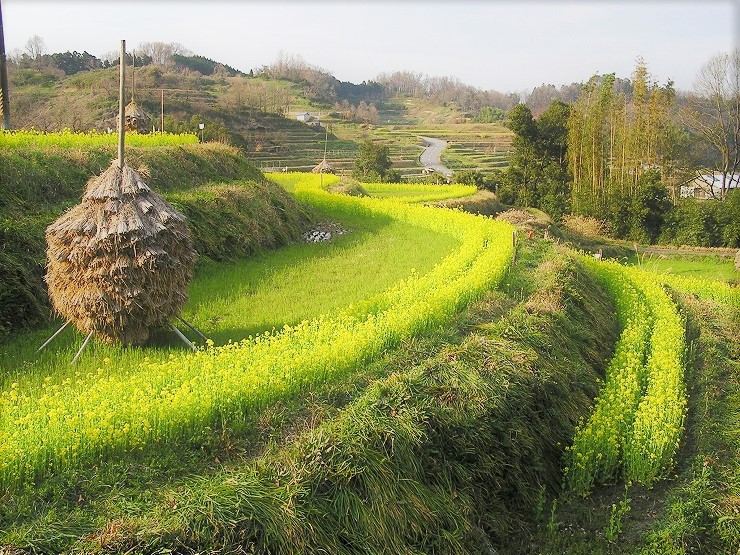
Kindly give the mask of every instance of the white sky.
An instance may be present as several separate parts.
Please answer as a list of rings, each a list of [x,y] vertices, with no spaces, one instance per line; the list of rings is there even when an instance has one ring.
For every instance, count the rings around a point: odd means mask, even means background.
[[[453,76],[476,87],[506,92],[530,90],[541,83],[563,84],[586,80],[595,73],[616,72],[619,77],[630,77],[636,58],[642,55],[655,79],[662,83],[671,77],[679,89],[690,89],[700,66],[716,53],[734,48],[740,13],[736,0],[621,2],[597,1],[440,1],[403,0],[378,2],[351,0],[286,2],[258,0],[244,1],[107,0],[83,1],[1,0],[7,51],[22,49],[32,35],[42,36],[49,52],[85,50],[98,56],[118,49],[119,39],[126,39],[129,51],[141,42],[179,42],[195,53],[246,71],[273,62],[280,51],[300,55],[308,62],[328,70],[340,79],[357,83],[375,78],[380,71],[407,70],[429,74]]]

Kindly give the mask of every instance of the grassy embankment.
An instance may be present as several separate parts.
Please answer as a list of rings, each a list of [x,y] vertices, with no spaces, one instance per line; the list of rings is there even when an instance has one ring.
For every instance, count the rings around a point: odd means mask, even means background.
[[[737,378],[740,367],[740,315],[738,306],[698,299],[692,294],[677,293],[676,297],[687,320],[687,337],[689,345],[687,360],[688,412],[685,437],[678,455],[678,463],[667,480],[649,489],[635,484],[610,486],[599,489],[587,499],[561,496],[555,506],[550,505],[549,519],[514,541],[509,549],[501,550],[504,554],[524,553],[582,555],[683,555],[698,553],[735,555],[740,547],[740,438],[737,425],[740,408],[740,386]]]
[[[194,231],[196,247],[202,256],[218,259],[233,258],[285,243],[298,237],[308,224],[309,216],[276,187],[265,183],[261,174],[234,149],[216,144],[175,147],[129,148],[127,161],[134,167],[144,167],[148,184],[174,202],[185,212]],[[78,202],[89,178],[98,174],[110,164],[114,148],[102,148],[83,151],[75,148],[19,148],[0,150],[0,274],[3,287],[0,291],[0,341],[21,330],[36,327],[48,319],[48,303],[43,278],[45,259],[44,229],[67,208]],[[242,185],[208,185],[210,181],[225,182],[242,179]],[[260,219],[254,219],[257,213],[264,214]]]
[[[349,296],[338,300],[354,302],[337,316],[323,313],[315,322],[304,321],[292,328],[287,321],[280,333],[246,339],[240,344],[191,356],[148,357],[139,349],[105,348],[103,367],[93,370],[101,361],[92,354],[76,368],[49,372],[42,362],[34,373],[26,363],[15,369],[18,377],[2,394],[6,403],[3,466],[6,486],[12,489],[48,473],[47,461],[56,474],[74,470],[78,462],[111,451],[136,450],[149,445],[174,445],[177,436],[193,442],[198,435],[208,436],[209,425],[239,426],[244,414],[264,406],[266,402],[348,370],[400,339],[446,320],[460,306],[499,278],[508,258],[508,240],[500,241],[499,233],[507,234],[506,226],[482,220],[472,221],[467,229],[456,221],[470,217],[448,211],[429,221],[429,209],[394,203],[384,205],[334,197],[308,187],[299,194],[326,213],[370,220],[397,220],[410,228],[419,227],[431,233],[414,231],[414,245],[399,245],[394,233],[391,242],[376,251],[375,258],[386,255],[408,278],[366,301],[357,295],[367,294],[367,287],[344,287]],[[451,236],[450,250],[462,238],[460,248],[428,271],[447,251],[444,241],[435,240],[434,233]],[[34,448],[25,439],[43,430],[46,440]],[[255,373],[251,380],[240,379],[237,367],[247,365]],[[419,252],[428,254],[417,269],[407,267]],[[384,271],[373,282],[393,279],[399,272]],[[347,267],[329,262],[326,269],[334,273]],[[192,426],[204,428],[194,436],[190,433]],[[337,301],[336,291],[323,298]],[[196,388],[192,380],[209,380]],[[306,293],[300,281],[291,285]],[[360,258],[369,254],[356,247]],[[220,387],[210,381],[226,380]],[[148,392],[146,398],[140,395],[142,388]],[[404,248],[418,253],[406,255]]]
[[[279,400],[239,433],[222,430],[206,446],[181,448],[176,455],[161,454],[156,460],[110,461],[79,471],[73,484],[42,482],[40,495],[16,497],[5,509],[0,544],[30,547],[49,552],[153,551],[178,545],[193,551],[301,553],[323,550],[333,553],[483,552],[500,543],[524,521],[542,516],[546,498],[558,491],[561,477],[560,459],[577,423],[588,409],[617,330],[611,301],[583,270],[550,247],[528,243],[504,285],[505,293],[491,293],[445,327],[435,327],[350,374],[317,386],[299,398]]]

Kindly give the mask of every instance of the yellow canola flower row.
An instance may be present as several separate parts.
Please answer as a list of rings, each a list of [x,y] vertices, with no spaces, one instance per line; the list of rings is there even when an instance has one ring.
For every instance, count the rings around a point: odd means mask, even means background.
[[[606,370],[605,382],[595,402],[595,407],[587,422],[579,424],[568,454],[569,458],[566,473],[569,486],[574,491],[585,494],[597,483],[607,482],[615,477],[619,471],[627,437],[632,427],[646,381],[645,362],[649,346],[649,333],[654,319],[645,297],[617,264],[601,263],[587,257],[582,259],[603,281],[615,303],[622,332],[615,348],[615,352]]]
[[[647,367],[648,380],[645,393],[640,403],[633,427],[627,441],[624,455],[626,477],[649,486],[669,470],[681,439],[688,404],[684,379],[685,331],[684,323],[675,305],[653,274],[629,267],[626,272],[648,300],[655,318],[650,340],[651,347]]]
[[[380,183],[362,183],[363,188],[372,196],[380,198],[387,198],[392,197],[405,202],[414,203],[432,202],[469,196],[478,192],[475,186],[458,184],[446,185],[414,184]]]
[[[74,132],[68,129],[57,132],[47,132],[32,130],[0,131],[0,148],[12,149],[23,148],[43,148],[47,147],[62,148],[75,148],[86,149],[104,147],[113,147],[117,145],[118,137],[117,133],[101,133],[96,131],[82,132]],[[175,146],[199,143],[198,138],[195,134],[185,133],[181,134],[161,133],[144,134],[134,133],[126,133],[126,145],[137,147]]]
[[[424,275],[413,274],[376,297],[349,307],[330,317],[322,317],[231,344],[176,356],[162,362],[147,362],[123,376],[105,364],[98,370],[58,384],[49,384],[40,390],[26,391],[11,388],[0,393],[0,485],[11,489],[36,478],[111,457],[127,451],[155,446],[200,441],[218,427],[236,427],[276,400],[347,373],[402,340],[448,321],[461,307],[500,282],[513,257],[511,238],[513,228],[507,223],[454,211],[387,201],[331,195],[318,188],[318,175],[287,176],[295,182],[295,195],[317,207],[326,206],[354,213],[381,214],[462,238],[462,246]]]
[[[568,453],[567,479],[571,490],[585,495],[598,483],[607,483],[621,476],[650,486],[670,468],[683,431],[687,402],[684,381],[684,366],[683,357],[685,349],[684,326],[677,309],[655,275],[609,262],[599,262],[587,257],[581,258],[604,282],[615,300],[617,311],[623,330],[606,373],[606,381],[595,403],[595,407],[588,421],[579,425]]]
[[[730,305],[735,307],[740,308],[740,288],[731,285],[727,283],[709,279],[670,274],[657,274],[656,279],[663,283],[668,285],[674,289],[695,295],[701,299],[710,300]]]

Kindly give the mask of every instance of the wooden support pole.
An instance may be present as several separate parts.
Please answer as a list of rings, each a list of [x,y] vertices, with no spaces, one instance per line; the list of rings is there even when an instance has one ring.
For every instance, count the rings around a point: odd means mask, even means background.
[[[125,123],[125,107],[124,103],[125,89],[125,67],[126,63],[125,56],[126,51],[125,40],[121,40],[120,49],[120,62],[119,85],[119,118],[118,135],[118,157],[119,169],[123,170],[124,164]]]
[[[203,341],[207,341],[207,337],[203,334],[196,328],[190,323],[181,317],[178,317],[178,321],[179,320],[195,333],[202,338]]]
[[[68,326],[70,322],[68,321],[67,321],[45,342],[37,349],[37,353],[41,352],[44,349]]]
[[[70,365],[74,365],[74,364],[87,346],[94,332],[90,332],[84,341],[82,345],[70,363]]]
[[[2,115],[2,120],[0,123],[0,130],[11,130],[10,120],[9,93],[6,56],[4,38],[2,15],[2,10],[0,6],[0,115]]]
[[[197,351],[197,347],[183,334],[182,333],[174,324],[170,323],[169,325],[170,327],[182,341],[188,345],[193,351]]]
[[[135,62],[135,51],[136,50],[132,51],[132,68],[131,73],[132,83],[131,98],[131,102],[134,103],[135,101],[135,67],[136,69]]]
[[[161,124],[160,133],[164,133],[164,89],[161,89]]]

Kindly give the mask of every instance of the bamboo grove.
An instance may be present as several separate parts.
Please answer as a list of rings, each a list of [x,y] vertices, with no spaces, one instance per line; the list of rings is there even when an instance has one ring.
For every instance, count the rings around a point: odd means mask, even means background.
[[[674,168],[673,151],[677,129],[671,119],[676,96],[671,81],[662,86],[650,81],[650,76],[644,63],[640,59],[633,75],[631,99],[628,94],[629,89],[612,74],[592,77],[583,88],[578,100],[571,108],[568,130],[568,151],[569,167],[573,177],[572,208],[574,213],[593,216],[601,216],[614,210],[638,195],[640,188],[655,180],[670,184]]]

